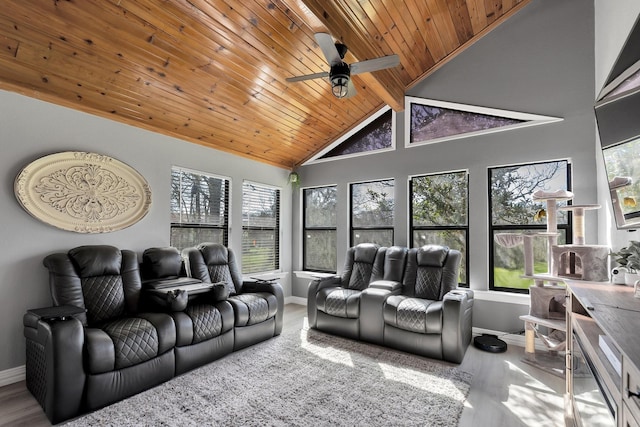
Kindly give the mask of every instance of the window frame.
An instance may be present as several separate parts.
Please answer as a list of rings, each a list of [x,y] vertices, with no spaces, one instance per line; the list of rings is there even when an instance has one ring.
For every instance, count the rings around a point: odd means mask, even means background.
[[[464,287],[470,287],[469,280],[469,191],[469,178],[470,174],[468,168],[459,170],[431,173],[416,175],[410,175],[408,178],[408,213],[409,217],[408,224],[408,231],[409,233],[407,241],[411,242],[411,247],[416,247],[416,243],[414,240],[414,232],[419,230],[432,231],[446,231],[450,230],[459,231],[464,231],[465,245],[465,267],[466,283],[459,282],[457,286]],[[452,174],[458,173],[465,173],[466,177],[467,194],[466,211],[466,226],[460,226],[449,225],[443,226],[428,226],[414,225],[413,214],[414,207],[413,200],[413,180],[417,178],[422,178],[432,176]]]
[[[224,203],[225,215],[223,215],[223,223],[220,225],[213,225],[204,223],[180,222],[170,221],[170,244],[177,247],[171,238],[172,232],[174,228],[188,228],[211,229],[217,229],[222,230],[223,242],[221,243],[228,247],[230,229],[231,231],[231,191],[232,181],[230,177],[187,168],[174,165],[171,168],[171,187],[173,187],[173,177],[174,171],[179,171],[181,175],[186,173],[223,180],[225,184]],[[203,242],[194,242],[189,246],[194,246]],[[172,214],[170,206],[170,216]],[[171,196],[170,201],[171,204]]]
[[[513,130],[533,126],[543,125],[565,120],[562,118],[493,108],[417,97],[405,96],[405,148],[415,147],[425,145],[478,136],[493,133]],[[465,132],[436,138],[428,140],[411,142],[411,136],[412,104],[445,109],[452,110],[456,112],[477,114],[517,120],[522,121],[521,123],[495,127],[481,130]]]
[[[567,180],[567,191],[572,191],[572,164],[570,159],[565,158],[563,159],[552,159],[552,160],[517,163],[491,167],[487,168],[488,210],[488,244],[489,258],[488,273],[489,291],[516,293],[524,294],[529,292],[528,288],[521,288],[499,287],[495,287],[495,262],[494,255],[496,243],[493,236],[497,232],[502,232],[527,230],[543,232],[547,231],[547,224],[532,224],[528,225],[524,224],[493,225],[492,196],[492,171],[496,169],[529,166],[558,162],[567,162],[566,178]],[[567,224],[557,223],[557,230],[565,232],[565,244],[571,244],[573,233],[573,219],[572,210],[567,210]],[[566,204],[571,205],[572,200],[568,200]],[[524,276],[524,269],[522,273]]]
[[[392,178],[385,178],[362,181],[349,183],[348,187],[349,189],[349,238],[348,236],[349,246],[355,246],[354,237],[354,231],[359,230],[371,231],[372,230],[379,230],[383,231],[387,230],[391,231],[391,238],[392,242],[391,245],[395,245],[395,199],[396,201],[395,192],[396,187],[395,184],[395,178],[391,177]],[[353,213],[353,186],[363,184],[374,183],[384,181],[393,181],[394,194],[393,225],[380,227],[381,226],[364,226],[354,227]]]
[[[335,262],[334,269],[330,270],[324,270],[311,268],[307,267],[307,240],[306,238],[307,230],[318,231],[334,231],[336,235],[336,244],[337,242],[337,217],[338,191],[337,184],[330,184],[325,185],[303,188],[301,192],[302,202],[302,229],[303,233],[302,236],[302,270],[307,271],[326,273],[337,273],[337,245],[334,249],[336,250],[334,262]],[[306,196],[306,192],[322,188],[329,188],[331,187],[335,188],[336,194],[336,225],[333,227],[321,226],[323,227],[311,226],[307,226],[306,217],[307,200]]]
[[[320,163],[357,157],[393,151],[396,149],[396,112],[392,110],[389,106],[385,106],[361,122],[355,127],[326,147],[308,160],[303,163],[303,166]],[[340,155],[327,158],[321,158],[325,155],[365,128],[371,123],[391,110],[391,143],[390,147],[367,151]]]
[[[248,180],[243,180],[242,189],[242,225],[241,250],[240,259],[241,257],[241,274],[246,275],[256,275],[273,272],[279,272],[281,268],[281,236],[282,230],[280,225],[282,212],[281,210],[282,194],[282,190],[280,187]],[[255,226],[245,225],[245,185],[250,185],[258,187],[262,189],[275,191],[276,202],[277,204],[275,219],[275,227]],[[273,229],[274,233],[274,269],[246,272],[245,253],[245,239],[244,235],[245,231],[268,231]]]

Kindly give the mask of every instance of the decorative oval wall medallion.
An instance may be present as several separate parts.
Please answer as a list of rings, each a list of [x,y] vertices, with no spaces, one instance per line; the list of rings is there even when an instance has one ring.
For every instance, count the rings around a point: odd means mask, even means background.
[[[102,233],[116,231],[133,225],[146,215],[151,203],[151,192],[148,183],[137,171],[120,161],[105,155],[85,152],[63,152],[49,155],[36,160],[24,167],[15,180],[14,190],[17,198],[23,208],[37,219],[59,228],[80,233]]]

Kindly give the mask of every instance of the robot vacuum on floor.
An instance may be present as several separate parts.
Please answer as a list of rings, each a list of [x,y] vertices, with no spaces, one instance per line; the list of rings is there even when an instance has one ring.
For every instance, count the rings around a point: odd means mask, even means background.
[[[474,338],[474,346],[479,349],[485,351],[495,353],[499,353],[507,351],[507,345],[505,341],[499,339],[496,335],[487,334],[483,334]]]

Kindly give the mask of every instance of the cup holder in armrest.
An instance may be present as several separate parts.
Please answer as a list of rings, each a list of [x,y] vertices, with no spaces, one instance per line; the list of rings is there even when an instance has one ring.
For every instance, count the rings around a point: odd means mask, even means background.
[[[58,306],[26,310],[35,316],[39,319],[45,321],[64,320],[75,315],[81,314],[86,312],[86,309],[80,307],[68,305],[61,305],[63,306]]]

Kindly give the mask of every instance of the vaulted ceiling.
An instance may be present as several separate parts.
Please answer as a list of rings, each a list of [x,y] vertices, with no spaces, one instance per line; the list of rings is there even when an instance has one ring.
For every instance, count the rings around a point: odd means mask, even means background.
[[[8,90],[288,169],[304,162],[386,104],[401,112],[406,91],[527,4],[529,0],[109,0],[2,0],[0,11],[0,89]],[[320,79],[288,83],[285,78],[329,70],[325,59],[313,36],[317,32],[326,32],[350,48],[344,61],[351,63],[398,53],[400,67],[352,76],[358,94],[345,100],[333,97],[329,81]]]

